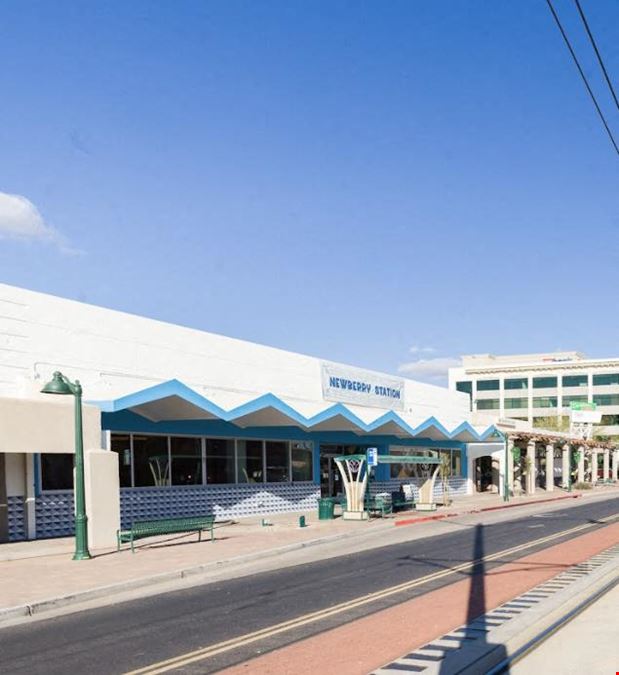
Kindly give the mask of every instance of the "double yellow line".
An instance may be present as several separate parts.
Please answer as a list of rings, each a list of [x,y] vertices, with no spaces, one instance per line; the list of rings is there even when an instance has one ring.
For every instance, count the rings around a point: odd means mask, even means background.
[[[129,672],[125,675],[153,675],[170,671],[247,645],[316,622],[415,588],[436,580],[468,570],[482,562],[492,562],[504,556],[511,555],[560,538],[568,535],[572,535],[595,526],[600,523],[607,523],[618,518],[619,514],[598,521],[577,526],[507,549],[437,572],[375,592],[361,596],[353,600],[341,603],[325,609],[309,613],[296,618],[199,649]]]

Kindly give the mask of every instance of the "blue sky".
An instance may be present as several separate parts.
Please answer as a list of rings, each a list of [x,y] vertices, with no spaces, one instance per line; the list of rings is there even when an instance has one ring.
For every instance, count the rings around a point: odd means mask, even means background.
[[[0,89],[2,96],[0,135],[0,279],[5,282],[181,324],[368,367],[432,379],[462,353],[507,353],[577,348],[593,356],[618,355],[616,299],[619,252],[619,164],[543,0],[493,3],[488,1],[292,2],[26,2],[4,3],[0,11]],[[619,4],[610,0],[582,2],[611,76],[619,87]],[[555,2],[618,137],[619,121],[571,1]]]

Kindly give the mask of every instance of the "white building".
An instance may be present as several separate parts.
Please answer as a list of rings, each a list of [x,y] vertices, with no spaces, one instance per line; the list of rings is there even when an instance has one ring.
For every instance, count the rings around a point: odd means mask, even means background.
[[[619,436],[619,358],[589,359],[577,351],[551,353],[498,356],[488,354],[464,356],[461,367],[449,369],[449,389],[469,394],[472,411],[491,414],[499,418],[508,418],[527,421],[532,427],[549,427],[549,418],[557,418],[558,428],[568,429],[571,404],[584,403],[595,403],[602,414],[599,434]]]
[[[380,454],[426,454],[438,451],[451,457],[453,493],[471,492],[471,462],[480,454],[500,453],[502,445],[494,427],[473,427],[468,394],[145,318],[0,284],[0,540],[69,535],[73,529],[72,453],[74,449],[71,401],[38,393],[56,370],[82,383],[85,403],[84,428],[92,542],[95,533],[142,518],[211,513],[221,519],[253,514],[314,508],[318,497],[339,491],[339,478],[332,457],[377,447]],[[416,465],[378,465],[372,490],[396,490],[402,481],[415,482]]]

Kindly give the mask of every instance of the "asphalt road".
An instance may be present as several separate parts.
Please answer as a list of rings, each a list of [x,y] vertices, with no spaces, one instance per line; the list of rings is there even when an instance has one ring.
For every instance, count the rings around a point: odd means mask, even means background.
[[[377,591],[473,560],[479,555],[488,555],[583,524],[593,524],[586,532],[602,526],[596,521],[619,513],[618,498],[483,526],[462,523],[460,531],[255,575],[186,589],[0,630],[0,672],[7,674],[123,673],[261,629]],[[268,651],[454,582],[472,573],[465,570],[376,601],[220,654],[186,668],[183,672],[202,673],[213,672]],[[485,564],[485,570],[565,540],[560,538]]]

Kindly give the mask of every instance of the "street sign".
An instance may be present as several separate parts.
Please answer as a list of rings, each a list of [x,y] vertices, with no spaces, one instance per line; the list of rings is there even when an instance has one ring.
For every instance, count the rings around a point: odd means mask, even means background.
[[[571,423],[577,423],[598,424],[601,422],[602,412],[597,410],[589,409],[585,409],[583,410],[571,410]]]
[[[578,411],[585,410],[597,410],[597,404],[592,402],[572,402],[569,409]]]
[[[368,467],[374,467],[378,465],[378,448],[372,447],[367,449],[367,461]]]
[[[592,402],[572,402],[570,405],[570,417],[572,423],[599,424],[601,421],[601,412],[597,410],[597,404]]]

